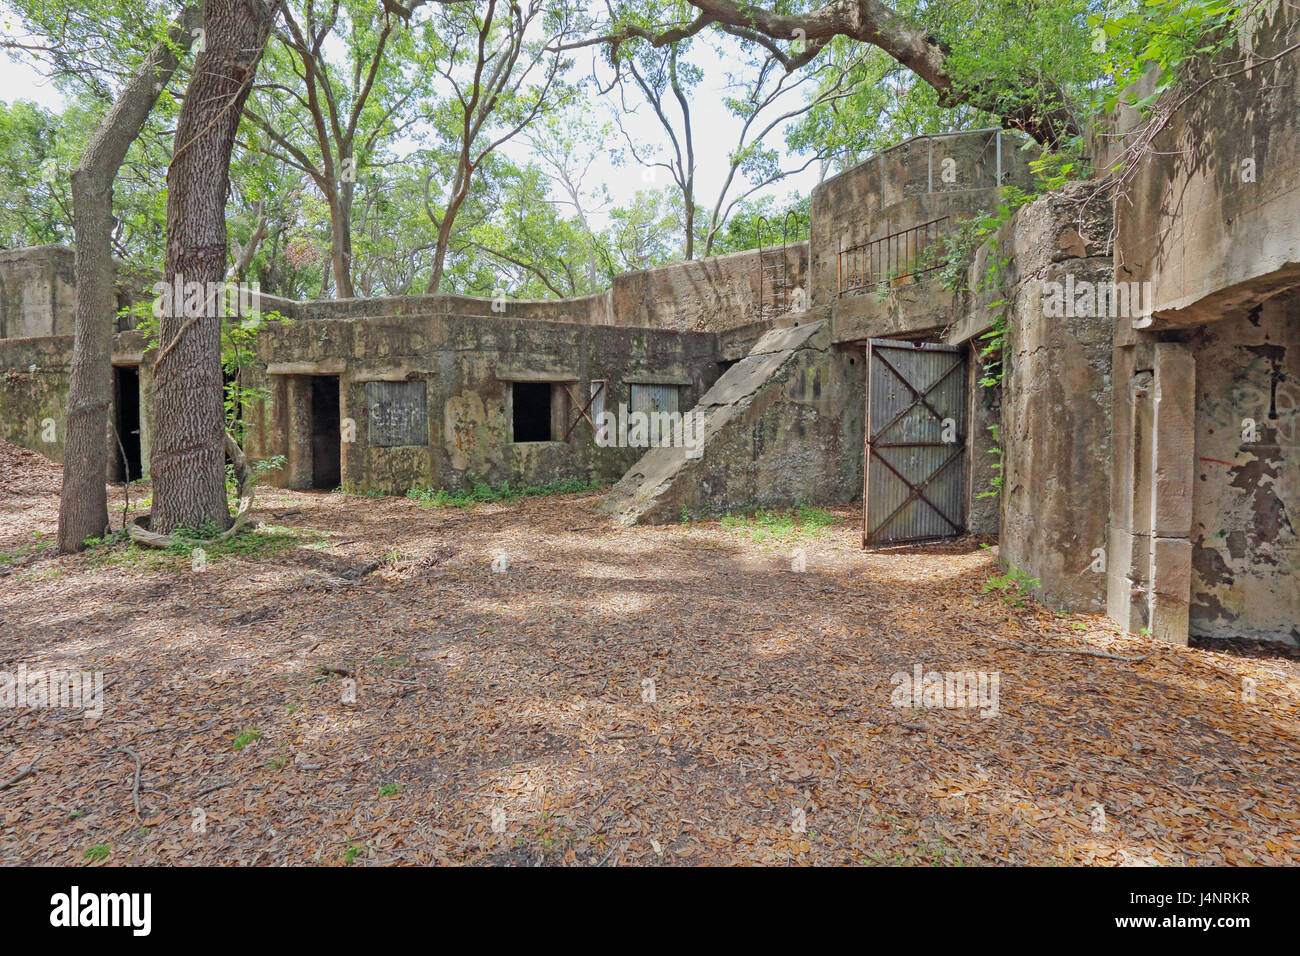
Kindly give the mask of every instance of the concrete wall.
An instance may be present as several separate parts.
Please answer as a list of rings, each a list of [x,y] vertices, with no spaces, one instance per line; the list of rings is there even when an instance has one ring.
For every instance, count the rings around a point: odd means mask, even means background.
[[[1189,633],[1195,635],[1300,641],[1300,517],[1294,508],[1300,497],[1300,297],[1299,289],[1264,303],[1258,314],[1204,326],[1193,333],[1188,344],[1195,364],[1194,475],[1191,492]]]
[[[1040,599],[1052,606],[1096,610],[1105,607],[1105,576],[1090,568],[1106,546],[1111,424],[1110,403],[1113,321],[1106,317],[1055,317],[1045,314],[1043,282],[1062,281],[1071,274],[1079,281],[1109,281],[1113,271],[1111,259],[1103,254],[1110,223],[1110,207],[1104,199],[1082,207],[1078,202],[1091,187],[1086,184],[1043,197],[1022,209],[1011,230],[1011,246],[1018,268],[1009,311],[1002,403],[1002,469],[1000,560],[1041,580]]]
[[[1021,141],[996,131],[913,138],[821,183],[812,192],[810,217],[812,302],[826,306],[838,296],[838,250],[945,216],[963,218],[994,210],[999,199],[999,170],[1002,184],[1028,184],[1031,179]]]
[[[301,379],[314,374],[340,376],[340,418],[356,422],[355,442],[342,444],[342,479],[359,489],[401,494],[413,487],[457,488],[472,480],[525,486],[580,476],[611,484],[638,458],[639,450],[596,447],[592,427],[584,420],[565,441],[561,433],[551,442],[512,443],[511,382],[566,382],[579,403],[586,404],[592,381],[606,381],[603,406],[612,411],[630,400],[631,384],[666,384],[681,387],[682,408],[690,408],[720,373],[713,335],[496,318],[434,315],[360,319],[315,319],[270,326],[259,338],[257,368],[245,377],[248,386],[266,397],[250,410],[249,454],[257,459],[285,455],[290,463],[271,480],[297,487],[310,485],[310,457],[304,458],[304,445],[309,446]],[[367,381],[424,381],[428,431],[425,442],[384,448],[369,443]],[[582,407],[569,398],[563,413],[572,422]]]
[[[1258,61],[1292,44],[1300,12],[1277,3],[1250,21],[1216,64],[1204,63],[1201,73],[1217,68],[1232,75],[1201,87],[1202,76],[1190,77],[1184,90],[1196,89],[1156,138],[1129,191],[1116,199],[1116,278],[1149,282],[1154,319],[1148,328],[1120,322],[1115,339],[1114,447],[1108,612],[1121,625],[1182,644],[1192,635],[1259,638],[1300,643],[1300,578],[1294,520],[1299,484],[1296,461],[1297,291],[1300,287],[1300,52],[1292,51],[1274,63]]]
[[[0,339],[65,335],[73,332],[76,304],[76,290],[73,269],[74,254],[71,249],[59,246],[43,246],[23,249],[0,250]]]
[[[683,446],[654,448],[644,454],[613,489],[603,506],[626,524],[678,522],[684,512],[692,517],[720,515],[760,507],[837,504],[861,494],[864,397],[863,366],[855,351],[834,347],[824,321],[775,329],[763,336],[747,357],[727,370],[691,412],[704,422],[698,457]]]
[[[609,291],[575,299],[531,300],[502,297],[497,299],[444,294],[297,302],[272,296],[262,296],[262,308],[300,319],[399,318],[410,316],[470,316],[681,331],[725,331],[778,316],[782,300],[793,310],[807,305],[808,242],[762,250],[762,261],[768,271],[784,279],[774,295],[772,276],[762,279],[763,314],[759,310],[760,286],[760,250],[750,250],[617,275]]]
[[[66,403],[73,341],[71,334],[9,340],[0,345],[0,438],[40,452],[55,461],[62,461],[65,441]],[[140,377],[141,439],[142,466],[147,472],[152,434],[152,414],[153,402],[151,364],[142,362],[142,344],[140,335],[134,331],[115,334],[112,355],[113,365],[139,366]],[[110,448],[109,476],[116,476],[118,450],[113,436],[114,408],[110,397],[108,428]]]
[[[724,331],[765,318],[774,318],[786,311],[801,311],[808,307],[808,245],[807,241],[762,250],[762,261],[766,274],[761,281],[762,310],[760,314],[760,250],[750,250],[621,275],[615,278],[611,292],[613,313],[617,318],[616,324],[683,331]]]
[[[68,360],[71,350],[71,336],[45,336],[6,341],[0,351],[0,438],[40,452],[55,461],[62,461],[65,431]]]
[[[1300,51],[1293,51],[1276,63],[1263,63],[1243,72],[1234,68],[1251,54],[1268,57],[1292,43],[1300,21],[1300,8],[1275,2],[1270,11],[1219,58],[1230,78],[1214,82],[1188,101],[1156,138],[1137,171],[1130,191],[1116,202],[1116,277],[1151,282],[1158,327],[1212,321],[1231,311],[1246,311],[1273,293],[1300,283],[1300,204],[1295,196],[1300,177]]]

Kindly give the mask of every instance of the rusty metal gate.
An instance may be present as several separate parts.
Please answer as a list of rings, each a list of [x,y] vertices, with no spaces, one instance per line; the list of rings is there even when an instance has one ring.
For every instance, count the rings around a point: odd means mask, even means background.
[[[964,460],[966,431],[967,383],[965,352],[961,347],[872,339],[867,344],[866,432],[863,542],[866,546],[949,537],[964,532]]]

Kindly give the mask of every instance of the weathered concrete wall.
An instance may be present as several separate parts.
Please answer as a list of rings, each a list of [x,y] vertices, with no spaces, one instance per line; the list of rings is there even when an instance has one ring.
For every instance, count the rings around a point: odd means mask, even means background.
[[[609,493],[602,507],[625,523],[661,523],[679,521],[684,511],[692,517],[719,515],[756,507],[838,504],[861,494],[864,391],[862,365],[852,351],[835,348],[823,321],[774,330],[763,337],[745,359],[728,369],[691,412],[703,418],[703,444],[698,457],[692,457],[686,445],[650,449]]]
[[[1146,282],[1155,316],[1149,327],[1121,321],[1115,337],[1114,441],[1108,612],[1120,625],[1181,644],[1192,634],[1299,642],[1300,590],[1293,519],[1298,485],[1295,461],[1296,289],[1300,287],[1300,91],[1295,50],[1271,64],[1252,59],[1280,53],[1293,39],[1300,12],[1276,3],[1250,22],[1217,64],[1202,64],[1203,72],[1230,64],[1227,77],[1199,88],[1157,136],[1129,191],[1117,200],[1116,278]],[[1119,129],[1131,135],[1136,117],[1128,114]],[[1194,76],[1185,89],[1200,87],[1201,76]]]
[[[588,325],[618,324],[611,310],[611,292],[570,299],[540,300],[517,299],[506,296],[491,298],[446,294],[298,301],[267,295],[260,297],[263,312],[276,311],[286,317],[307,320],[336,319],[401,319],[407,317],[469,315],[486,317],[546,321]]]
[[[713,335],[480,317],[429,315],[384,319],[317,319],[270,326],[258,339],[258,367],[246,377],[250,387],[267,391],[266,399],[250,409],[249,455],[261,459],[285,454],[290,467],[272,480],[301,487],[310,484],[310,458],[302,459],[310,427],[302,420],[304,396],[294,394],[295,380],[314,374],[340,376],[340,418],[356,422],[355,441],[342,444],[342,479],[357,488],[400,494],[413,487],[457,488],[472,480],[523,485],[580,477],[613,483],[641,454],[636,449],[596,447],[591,425],[584,419],[566,440],[520,443],[511,442],[510,383],[544,381],[568,384],[566,428],[590,396],[590,382],[605,381],[604,407],[612,411],[630,400],[631,384],[667,384],[682,388],[682,408],[690,407],[719,374]],[[376,381],[424,381],[428,434],[424,442],[385,447],[370,444],[366,383]]]
[[[12,340],[0,347],[0,436],[9,441],[40,452],[53,460],[62,461],[65,436],[66,398],[68,375],[67,359],[71,349],[71,336],[47,336]]]
[[[1300,179],[1300,51],[1294,50],[1280,60],[1244,70],[1222,69],[1229,77],[1213,82],[1189,100],[1155,139],[1138,169],[1129,194],[1117,201],[1117,277],[1152,283],[1154,307],[1163,325],[1213,321],[1230,311],[1245,312],[1271,294],[1300,282],[1300,208],[1295,191]],[[1300,8],[1278,2],[1221,56],[1220,64],[1250,63],[1249,56],[1267,57],[1292,44],[1300,21]]]
[[[73,270],[74,253],[70,248],[58,246],[43,246],[23,249],[0,250],[0,339],[65,335],[73,333],[76,305],[76,291]]]
[[[39,452],[56,461],[62,461],[65,441],[66,402],[72,349],[72,335],[61,335],[8,340],[0,348],[0,437]],[[140,335],[134,331],[115,335],[111,358],[113,365],[140,366],[141,447],[142,465],[147,470],[152,437],[152,417],[153,399],[151,365],[142,361]],[[118,452],[113,433],[115,410],[110,396],[108,435],[110,451],[109,476],[116,474]]]
[[[1202,326],[1188,340],[1195,363],[1195,455],[1191,502],[1191,605],[1188,625],[1192,635],[1300,641],[1300,519],[1295,510],[1300,497],[1300,293],[1300,289],[1265,302],[1255,315]]]
[[[683,331],[722,331],[790,311],[801,311],[808,307],[808,245],[807,241],[762,250],[762,258],[765,274],[760,280],[760,250],[750,250],[621,275],[614,280],[612,291],[612,310],[617,324]]]
[[[1089,570],[1099,551],[1106,547],[1107,513],[1102,503],[1109,498],[1110,398],[1113,320],[1107,317],[1055,317],[1045,314],[1044,284],[1074,275],[1076,281],[1109,282],[1114,268],[1110,256],[1102,255],[1111,220],[1105,200],[1083,207],[1077,202],[1091,186],[1084,183],[1061,194],[1050,194],[1023,208],[1011,229],[1011,247],[1018,265],[1017,280],[1010,298],[1002,404],[1003,485],[1001,491],[1000,560],[1041,580],[1041,599],[1050,605],[1096,611],[1105,605],[1105,575]]]
[[[812,302],[826,306],[839,295],[838,250],[862,243],[945,216],[964,218],[994,209],[999,199],[999,170],[1002,184],[1029,184],[1028,158],[1017,138],[985,131],[911,139],[819,184],[812,192],[810,217]]]
[[[762,250],[762,261],[769,272],[761,286],[764,312],[760,315],[760,250],[750,250],[617,275],[610,290],[586,297],[551,300],[526,300],[503,296],[497,299],[444,294],[297,302],[263,295],[263,309],[302,319],[399,318],[410,316],[471,316],[682,331],[724,331],[779,315],[782,303],[795,312],[807,305],[808,242]],[[772,273],[783,280],[774,291]]]

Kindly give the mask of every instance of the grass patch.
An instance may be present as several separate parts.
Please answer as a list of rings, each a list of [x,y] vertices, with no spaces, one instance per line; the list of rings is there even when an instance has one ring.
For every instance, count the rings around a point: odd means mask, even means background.
[[[527,497],[533,497],[590,492],[598,489],[600,484],[586,479],[575,478],[561,481],[529,486],[513,487],[507,482],[497,486],[482,482],[476,482],[469,488],[452,491],[444,489],[409,489],[405,496],[427,507],[453,507],[464,508],[479,504],[514,501]]]
[[[266,559],[298,547],[314,547],[327,540],[325,532],[260,524],[217,544],[205,544],[202,539],[217,534],[213,528],[178,529],[174,534],[179,540],[164,550],[137,546],[121,533],[115,533],[101,542],[94,543],[85,553],[87,562],[94,568],[112,567],[142,571],[173,570],[190,570],[193,551],[201,546],[209,564],[232,559],[256,561]]]
[[[237,752],[260,739],[263,732],[256,730],[246,730],[236,735],[232,742],[232,750]]]
[[[44,550],[50,546],[51,542],[43,539],[42,533],[38,531],[32,532],[33,539],[31,543],[19,545],[14,551],[0,552],[0,565],[7,565],[15,563],[19,560]]]
[[[802,505],[789,509],[759,509],[751,514],[727,515],[720,519],[723,528],[745,534],[756,542],[773,542],[792,541],[819,535],[824,529],[835,524],[837,519],[826,509]]]

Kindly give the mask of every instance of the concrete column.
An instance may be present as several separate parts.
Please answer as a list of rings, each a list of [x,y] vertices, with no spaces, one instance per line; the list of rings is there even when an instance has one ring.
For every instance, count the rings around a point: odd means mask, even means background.
[[[1149,615],[1151,633],[1160,639],[1185,645],[1188,640],[1188,615],[1191,579],[1191,534],[1195,447],[1195,360],[1186,344],[1169,342],[1155,345],[1154,420],[1151,455],[1151,519]]]
[[[302,375],[287,376],[287,431],[288,439],[285,487],[299,489],[312,488],[313,479],[311,398],[312,394],[310,377]]]
[[[1192,487],[1195,457],[1195,361],[1188,347],[1181,343],[1143,342],[1115,349],[1111,507],[1107,554],[1107,615],[1129,631],[1143,631],[1174,643],[1187,644],[1191,573]]]

